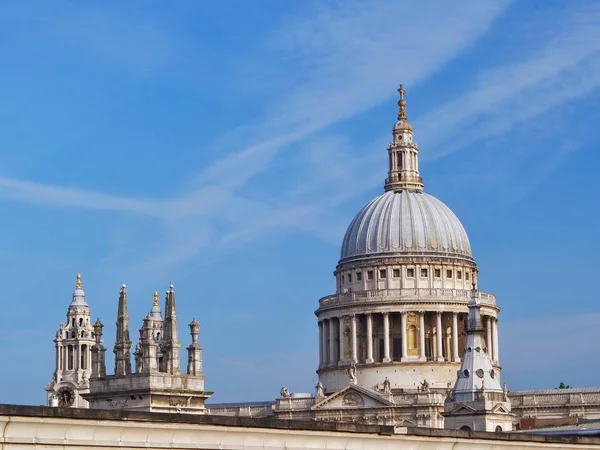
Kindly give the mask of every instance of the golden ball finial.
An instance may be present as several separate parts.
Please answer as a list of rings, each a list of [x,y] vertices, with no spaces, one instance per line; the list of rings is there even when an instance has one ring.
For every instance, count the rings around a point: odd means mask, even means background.
[[[398,102],[399,109],[398,116],[398,120],[406,120],[407,118],[406,111],[405,106],[406,108],[406,101],[404,100],[404,96],[406,92],[403,87],[403,84],[400,84],[398,91],[400,95],[400,99]]]
[[[82,275],[78,273],[76,277],[77,281],[76,282],[76,289],[82,289],[81,276]]]
[[[157,306],[159,305],[158,296],[158,292],[156,291],[155,290],[154,295],[153,306]]]

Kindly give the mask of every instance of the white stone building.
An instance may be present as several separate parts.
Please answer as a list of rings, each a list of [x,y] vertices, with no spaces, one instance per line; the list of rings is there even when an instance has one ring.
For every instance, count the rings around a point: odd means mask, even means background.
[[[468,428],[475,430],[508,430],[525,420],[533,423],[573,424],[581,417],[600,420],[600,389],[580,389],[510,392],[500,386],[498,308],[494,295],[480,291],[477,282],[478,268],[465,230],[456,215],[441,201],[426,193],[419,169],[419,149],[406,113],[405,92],[401,85],[398,116],[392,130],[392,140],[388,147],[388,172],[383,192],[360,210],[350,224],[343,239],[340,259],[335,269],[336,293],[320,299],[316,312],[319,337],[319,378],[315,394],[293,394],[283,386],[279,398],[267,402],[204,405],[212,393],[204,391],[202,349],[198,343],[199,324],[194,320],[190,325],[192,344],[187,348],[188,358],[187,374],[181,374],[174,290],[172,284],[166,294],[164,320],[155,293],[153,307],[143,322],[132,371],[126,286],[122,287],[119,298],[114,375],[106,375],[101,322],[90,325],[90,315],[79,277],[67,317],[56,336],[56,367],[53,380],[47,387],[48,405],[238,416],[247,416],[378,425]]]
[[[61,322],[54,341],[55,345],[55,370],[51,381],[46,388],[48,405],[65,406],[70,406],[82,408],[88,407],[88,402],[81,396],[89,392],[89,378],[91,370],[91,348],[95,343],[93,329],[90,323],[90,308],[86,301],[85,294],[82,287],[81,277],[78,273],[76,285],[67,313],[66,324]]]
[[[81,285],[81,279],[78,274],[77,285],[69,311],[67,327],[62,324],[55,340],[57,351],[56,370],[52,381],[47,388],[49,406],[59,406],[88,407],[94,409],[133,409],[141,411],[201,414],[205,412],[205,401],[213,393],[205,391],[202,367],[202,348],[198,342],[200,324],[194,319],[189,325],[192,343],[187,347],[188,359],[186,374],[182,374],[180,368],[180,345],[177,320],[174,287],[171,283],[165,297],[165,314],[164,321],[158,302],[158,292],[154,293],[153,307],[143,321],[138,344],[134,353],[135,361],[135,371],[131,366],[131,342],[129,332],[128,300],[126,285],[122,286],[119,294],[116,338],[114,347],[115,359],[114,375],[106,375],[105,349],[102,343],[102,323],[98,320],[91,327],[89,322],[90,314]]]

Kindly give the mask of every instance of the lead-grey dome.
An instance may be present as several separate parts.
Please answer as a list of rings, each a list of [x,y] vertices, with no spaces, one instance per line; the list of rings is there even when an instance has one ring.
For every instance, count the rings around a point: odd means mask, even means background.
[[[397,254],[425,254],[438,253],[472,259],[470,244],[464,228],[454,213],[438,199],[423,192],[389,191],[377,197],[364,207],[355,217],[346,231],[341,250],[341,261],[351,258],[390,256]]]

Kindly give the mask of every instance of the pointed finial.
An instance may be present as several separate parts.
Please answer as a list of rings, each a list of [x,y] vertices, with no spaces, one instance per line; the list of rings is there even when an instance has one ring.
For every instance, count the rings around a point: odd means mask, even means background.
[[[407,120],[406,109],[405,110],[406,105],[406,101],[404,100],[404,96],[406,92],[403,87],[403,84],[400,84],[398,91],[400,95],[400,99],[398,102],[399,109],[398,116],[398,120]]]
[[[171,280],[169,284],[170,290],[173,290],[174,288],[173,282]]]
[[[78,273],[76,277],[76,289],[78,290],[82,289],[81,274]]]
[[[154,293],[153,306],[157,306],[159,305],[158,296],[158,291],[155,291]]]

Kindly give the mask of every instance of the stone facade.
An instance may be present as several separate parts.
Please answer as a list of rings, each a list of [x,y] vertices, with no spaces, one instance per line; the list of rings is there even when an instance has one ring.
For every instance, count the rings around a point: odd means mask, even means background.
[[[557,449],[598,449],[600,445],[599,437],[575,436],[544,436],[509,433],[495,433],[382,426],[280,420],[150,413],[134,411],[113,411],[0,405],[0,448],[4,450],[31,450],[56,447],[64,450],[111,449],[149,450],[156,449],[188,450],[203,449],[239,450],[252,449],[353,449],[370,450],[391,449],[400,450],[503,449],[517,450],[532,449],[544,450]]]
[[[78,284],[69,310],[67,326],[62,324],[56,339],[57,357],[56,368],[52,383],[48,387],[48,406],[68,406],[98,409],[133,409],[144,411],[201,414],[205,413],[205,401],[213,393],[205,391],[202,364],[202,348],[198,342],[200,324],[194,319],[190,324],[191,344],[187,349],[188,355],[187,372],[182,374],[180,368],[180,350],[174,288],[171,284],[165,295],[165,314],[164,321],[158,302],[158,293],[155,292],[153,306],[143,322],[135,352],[135,370],[132,366],[131,343],[129,331],[128,301],[126,285],[122,286],[119,294],[116,338],[113,351],[115,355],[114,375],[107,375],[105,363],[105,349],[102,343],[102,323],[98,320],[91,326],[89,320],[90,314],[81,286],[80,276],[78,276]]]

